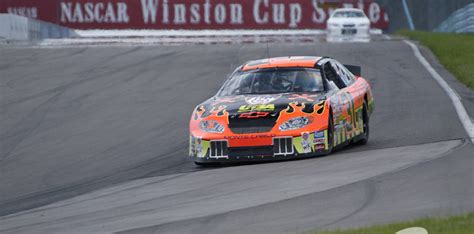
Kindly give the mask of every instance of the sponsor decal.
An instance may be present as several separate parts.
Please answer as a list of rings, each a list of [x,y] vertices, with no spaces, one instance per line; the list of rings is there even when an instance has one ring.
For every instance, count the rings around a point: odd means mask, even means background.
[[[314,133],[314,137],[316,138],[320,138],[324,139],[324,131],[317,131],[315,132]]]
[[[304,153],[310,153],[312,150],[310,142],[310,134],[308,132],[304,132],[303,134],[302,132],[301,143],[303,150]]]
[[[38,8],[36,7],[8,7],[7,9],[7,13],[12,14],[14,14],[35,19],[38,18]]]
[[[203,150],[202,142],[202,138],[201,137],[197,137],[196,141],[195,152],[196,150],[196,155],[201,155]]]
[[[325,144],[319,144],[315,145],[315,150],[324,150],[325,148]]]
[[[275,105],[273,104],[255,104],[251,105],[246,105],[240,106],[238,111],[239,113],[248,112],[270,112],[275,110]]]
[[[314,135],[313,144],[314,144],[316,149],[326,148],[325,147],[326,142],[325,131],[316,131],[315,133],[314,131]]]
[[[325,143],[325,139],[324,138],[316,139],[316,137],[313,141],[314,144],[324,144]]]
[[[253,105],[266,104],[271,103],[271,102],[276,100],[282,96],[279,95],[275,96],[275,95],[273,96],[260,96],[246,97],[245,100],[248,104]]]
[[[326,28],[326,22],[333,10],[342,7],[351,7],[363,9],[372,24],[372,27],[386,29],[389,24],[389,17],[383,8],[374,0],[242,0],[122,0],[118,1],[100,0],[2,0],[0,4],[0,13],[10,13],[28,16],[49,22],[58,23],[64,26],[80,29],[186,29],[190,30],[209,29],[320,29]]]
[[[259,135],[244,135],[228,136],[224,136],[224,139],[252,139],[267,138],[271,138],[277,136],[274,134],[263,134]]]
[[[60,4],[61,13],[60,18],[60,22],[65,23],[105,23],[109,24],[120,23],[127,23],[131,20],[128,12],[128,5],[123,2],[111,3],[113,2],[86,2],[84,3],[76,1],[62,1]]]
[[[252,112],[248,113],[244,113],[239,115],[239,118],[247,118],[252,119],[264,117],[268,116],[271,113],[267,112]]]

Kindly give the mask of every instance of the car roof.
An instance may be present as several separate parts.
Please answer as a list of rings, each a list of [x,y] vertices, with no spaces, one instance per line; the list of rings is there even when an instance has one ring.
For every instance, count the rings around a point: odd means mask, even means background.
[[[286,57],[280,57],[270,58],[252,61],[250,61],[243,65],[242,70],[247,71],[259,69],[272,68],[280,68],[301,67],[314,68],[316,64],[323,57],[309,56],[290,56]]]
[[[355,8],[339,8],[333,11],[335,12],[348,11],[352,11],[363,12],[361,9]]]

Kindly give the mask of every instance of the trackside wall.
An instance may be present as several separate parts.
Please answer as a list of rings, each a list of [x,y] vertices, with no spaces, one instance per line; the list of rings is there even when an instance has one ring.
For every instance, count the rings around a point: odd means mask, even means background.
[[[71,29],[46,22],[12,14],[0,14],[0,39],[10,41],[31,41],[44,39],[51,38],[62,38],[73,37],[77,36],[75,32]]]

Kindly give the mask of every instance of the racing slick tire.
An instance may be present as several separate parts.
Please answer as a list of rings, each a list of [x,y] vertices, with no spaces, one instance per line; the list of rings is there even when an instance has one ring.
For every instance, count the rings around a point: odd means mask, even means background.
[[[369,139],[369,134],[370,132],[369,123],[368,106],[366,101],[364,101],[363,107],[363,111],[362,115],[363,119],[363,133],[361,134],[361,138],[355,143],[359,145],[366,145]]]
[[[221,163],[217,162],[195,162],[197,161],[194,162],[196,166],[201,168],[212,167],[218,167],[222,165]]]
[[[328,126],[328,130],[327,128],[328,134],[327,133],[328,143],[328,149],[325,155],[329,155],[333,150],[334,146],[334,126],[333,121],[332,110],[329,115]]]

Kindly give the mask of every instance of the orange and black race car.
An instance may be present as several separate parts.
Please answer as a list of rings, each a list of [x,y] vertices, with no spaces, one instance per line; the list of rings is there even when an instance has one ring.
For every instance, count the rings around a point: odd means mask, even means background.
[[[366,144],[369,137],[369,118],[374,108],[374,102],[370,86],[367,81],[360,76],[361,70],[359,66],[343,65],[330,57],[301,57],[279,57],[248,62],[235,70],[215,96],[196,107],[192,114],[190,122],[190,144],[189,153],[197,165],[220,162],[259,161],[290,159],[330,154],[333,149],[352,143]]]

